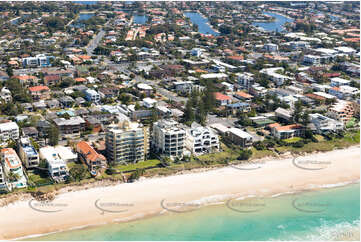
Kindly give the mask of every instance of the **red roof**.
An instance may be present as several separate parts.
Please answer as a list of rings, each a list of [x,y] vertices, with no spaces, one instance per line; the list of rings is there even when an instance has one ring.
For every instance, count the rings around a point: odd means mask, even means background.
[[[85,156],[87,160],[91,161],[95,161],[99,159],[101,160],[105,160],[105,157],[102,155],[96,152],[88,143],[84,141],[80,141],[77,145],[77,151],[81,153]]]
[[[213,94],[215,95],[214,96],[216,100],[220,100],[221,101],[226,100],[230,100],[232,99],[228,96],[218,92],[217,92]]]
[[[33,86],[35,87],[30,87],[28,88],[30,92],[46,91],[51,90],[46,86]]]

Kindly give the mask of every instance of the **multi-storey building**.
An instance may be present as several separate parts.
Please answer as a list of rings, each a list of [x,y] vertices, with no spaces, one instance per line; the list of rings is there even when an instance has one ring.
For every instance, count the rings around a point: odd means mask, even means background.
[[[149,153],[149,131],[148,127],[143,126],[135,122],[124,121],[118,124],[109,126],[106,132],[106,155],[109,162],[116,163],[123,163],[136,162],[145,160]]]
[[[186,134],[185,129],[181,127],[179,123],[171,119],[164,119],[157,122],[156,121],[153,125],[152,146],[156,152],[158,152],[165,156],[169,157],[172,159],[178,157],[182,157],[184,151]]]
[[[264,49],[268,52],[278,52],[278,45],[272,43],[268,43],[264,45]]]
[[[8,183],[11,190],[15,188],[23,188],[27,187],[27,180],[25,176],[20,158],[19,158],[14,149],[10,148],[3,148],[5,149],[1,149],[0,153],[1,159],[1,163],[3,163],[4,173],[6,177],[7,183]]]
[[[96,103],[96,104],[100,102],[100,94],[96,91],[92,89],[87,89],[84,91],[85,97],[85,99],[90,102]]]
[[[352,118],[355,112],[354,106],[352,103],[352,102],[341,100],[339,100],[339,101],[330,107],[327,113],[328,116],[332,118],[342,122],[345,124]]]
[[[6,141],[10,139],[14,139],[15,140],[19,138],[19,129],[18,125],[14,122],[6,122],[4,123],[0,123],[0,141]]]
[[[191,151],[194,154],[199,155],[203,153],[208,153],[217,152],[219,149],[219,142],[218,135],[216,135],[212,129],[207,127],[196,127],[187,130],[186,141],[186,145],[187,149]]]
[[[341,122],[322,115],[318,113],[313,113],[315,114],[309,114],[310,122],[314,124],[315,128],[316,128],[318,133],[333,132],[335,132],[343,129],[344,127],[343,123]]]
[[[23,137],[25,138],[21,138],[18,144],[18,152],[21,159],[23,163],[27,169],[36,167],[38,166],[40,161],[39,159],[39,155],[35,148],[32,145],[28,137]]]
[[[248,90],[254,83],[254,74],[246,72],[242,73],[238,73],[236,74],[238,83],[241,87]]]
[[[78,136],[80,135],[80,132],[85,130],[86,123],[84,119],[78,116],[74,117],[72,117],[68,119],[62,118],[57,118],[53,120],[58,129],[61,136],[73,135]]]
[[[40,54],[33,57],[31,57],[23,58],[23,66],[26,67],[39,67],[37,66],[44,67],[51,66],[51,60],[55,58],[52,56],[48,56],[44,54]]]
[[[40,148],[40,158],[43,159],[47,162],[49,175],[50,175],[53,180],[58,181],[64,181],[67,176],[69,175],[67,166],[65,161],[60,158],[59,154],[54,147],[48,146],[46,147]]]

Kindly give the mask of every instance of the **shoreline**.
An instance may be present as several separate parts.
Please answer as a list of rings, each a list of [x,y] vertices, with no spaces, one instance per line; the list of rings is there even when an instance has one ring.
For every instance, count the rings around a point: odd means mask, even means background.
[[[71,228],[57,231],[50,232],[42,234],[36,234],[10,239],[16,241],[34,238],[41,237],[53,234],[65,232],[69,232],[75,230],[89,229],[108,225],[113,224],[117,224],[124,223],[146,219],[151,218],[156,216],[160,216],[170,212],[164,210],[158,213],[130,217],[122,219],[116,219],[109,223],[101,223],[85,225]],[[307,190],[298,190],[280,193],[274,194],[270,194],[260,198],[264,198],[268,199],[280,197],[289,195],[298,194],[305,193],[303,192],[319,191],[327,189],[339,188],[351,185],[358,184],[361,180],[351,181],[342,183],[330,184],[326,184]],[[234,195],[229,195],[229,198],[217,202],[201,204],[201,206],[199,209],[206,207],[212,206],[225,205],[227,201],[231,199],[240,200],[245,200],[253,198],[258,198],[258,196],[250,194],[244,197],[238,197]],[[201,198],[201,200],[205,198]]]
[[[265,163],[262,169],[250,170],[240,170],[230,166],[208,170],[203,172],[193,172],[165,177],[148,178],[142,179],[134,183],[127,183],[103,187],[99,187],[73,192],[63,193],[56,197],[53,202],[64,203],[68,204],[72,209],[65,209],[57,213],[41,213],[28,208],[29,201],[20,201],[0,208],[0,212],[8,220],[0,223],[0,239],[17,239],[42,236],[47,234],[113,223],[125,222],[157,215],[164,212],[159,202],[166,198],[170,201],[182,202],[197,201],[202,201],[202,206],[223,202],[228,199],[251,196],[249,195],[272,197],[279,196],[293,192],[301,192],[307,190],[315,190],[359,181],[360,153],[360,146],[354,146],[350,148],[313,154],[301,157],[318,160],[333,161],[327,168],[316,171],[312,171],[300,169],[294,166],[291,158],[275,158]],[[128,201],[135,204],[136,209],[131,209],[123,213],[106,213],[102,215],[92,202],[100,198],[105,201],[122,202]],[[15,228],[24,228],[21,232]],[[191,187],[191,189],[184,190],[184,187]],[[238,179],[246,177],[248,179]],[[146,196],[147,200],[143,201]]]

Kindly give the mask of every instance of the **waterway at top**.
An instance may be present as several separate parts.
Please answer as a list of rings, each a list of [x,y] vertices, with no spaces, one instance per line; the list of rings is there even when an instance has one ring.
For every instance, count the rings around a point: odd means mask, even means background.
[[[275,18],[275,21],[271,22],[253,22],[252,25],[260,27],[267,31],[278,31],[280,32],[285,30],[283,26],[285,23],[289,22],[293,22],[293,20],[279,14],[268,12],[264,12],[262,13],[271,16]]]
[[[196,12],[186,12],[185,15],[186,17],[190,18],[190,19],[192,23],[197,25],[198,27],[198,32],[202,34],[208,34],[212,35],[217,36],[220,34],[213,30],[209,23],[208,19],[202,16],[200,13]]]

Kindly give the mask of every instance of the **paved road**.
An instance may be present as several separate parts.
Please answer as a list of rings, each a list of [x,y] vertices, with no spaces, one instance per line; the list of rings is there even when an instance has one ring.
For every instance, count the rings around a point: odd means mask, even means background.
[[[144,83],[153,86],[157,92],[164,96],[170,100],[177,102],[184,102],[184,104],[187,100],[187,98],[183,97],[176,96],[176,94],[165,89],[159,86],[155,81],[151,80],[147,80],[140,76],[137,76],[135,77],[136,83]]]
[[[93,50],[97,47],[100,41],[104,36],[105,35],[105,31],[103,30],[104,29],[100,30],[98,34],[97,33],[96,37],[91,40],[86,48],[87,53],[88,55],[92,55]]]

